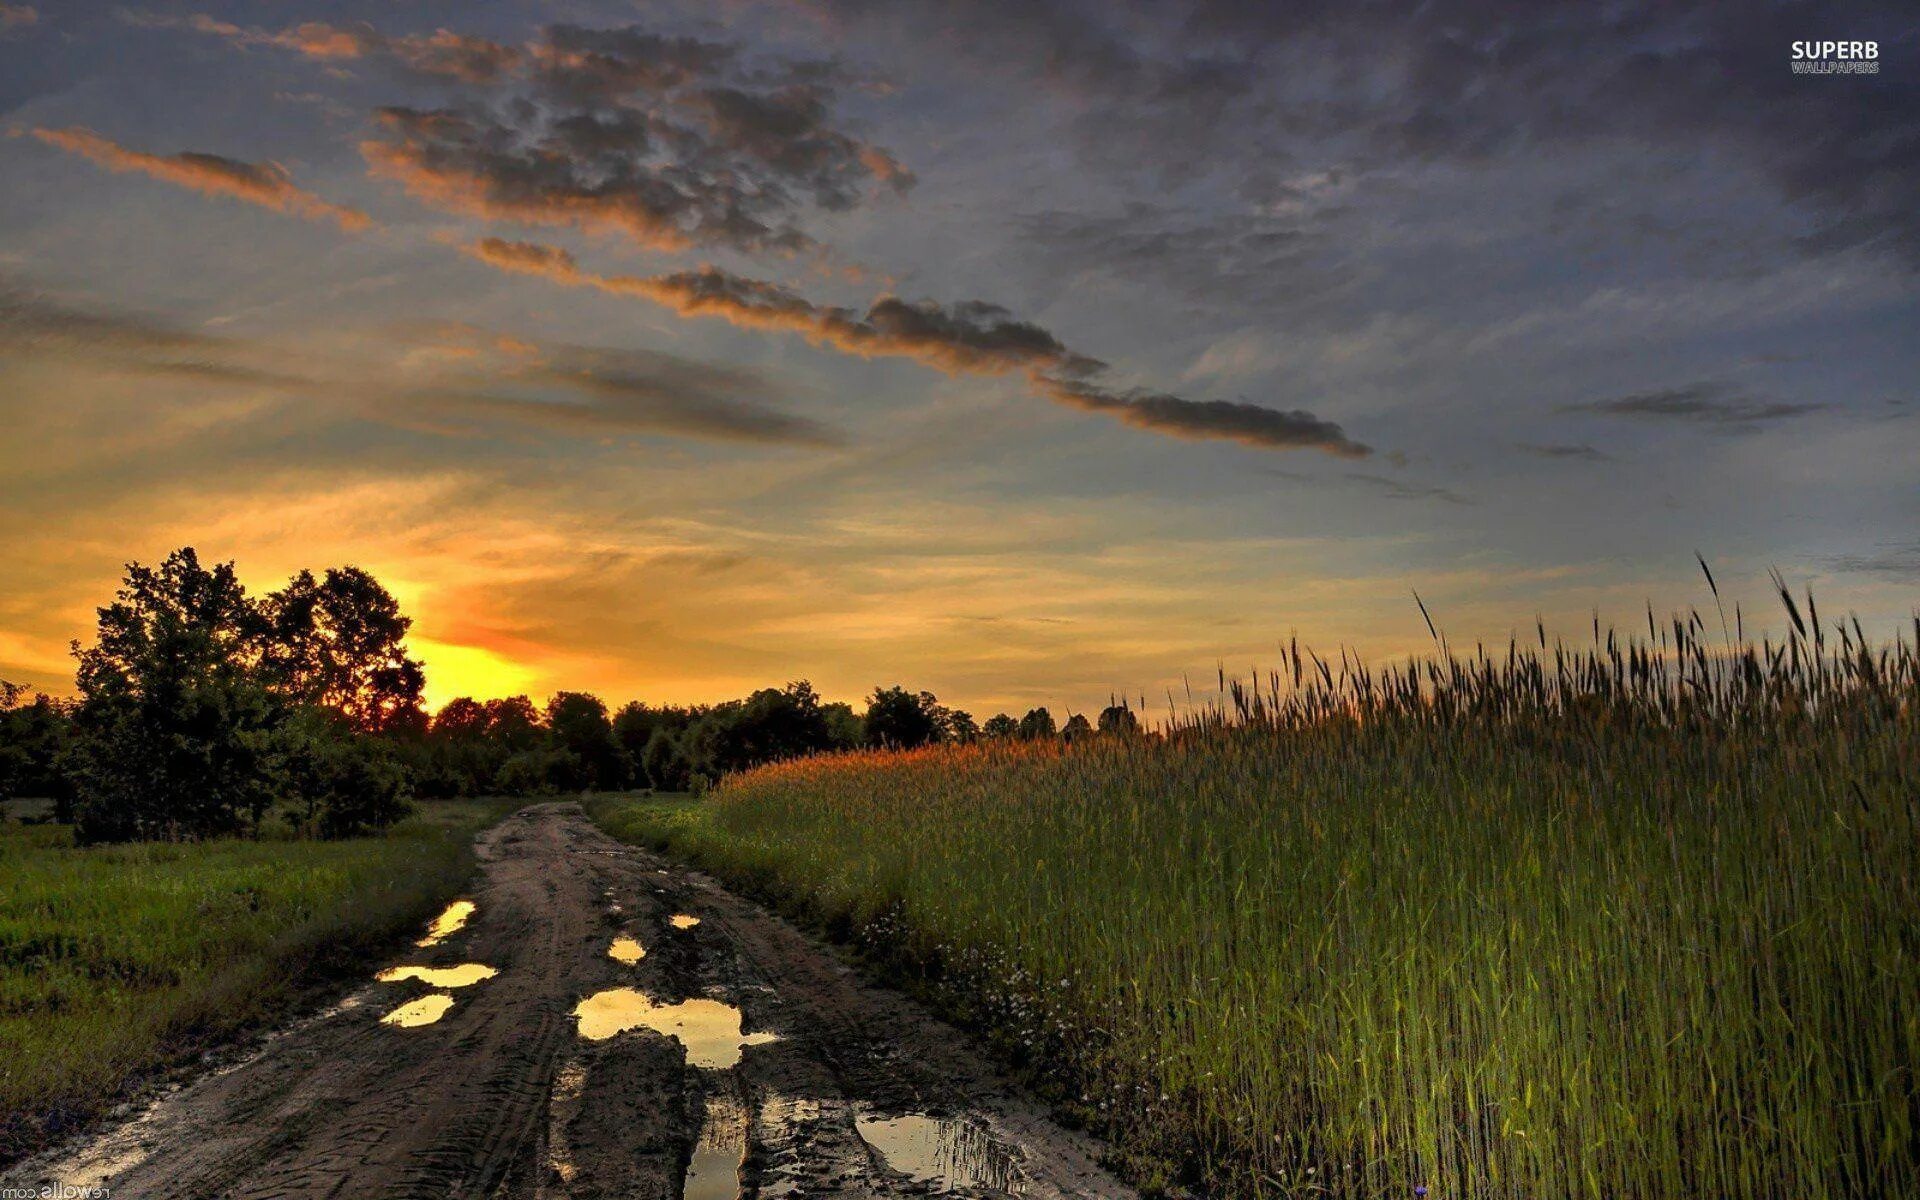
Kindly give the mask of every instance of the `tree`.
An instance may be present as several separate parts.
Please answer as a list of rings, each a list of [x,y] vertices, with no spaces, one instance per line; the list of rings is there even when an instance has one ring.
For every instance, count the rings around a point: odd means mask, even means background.
[[[1005,713],[999,713],[987,720],[982,727],[981,734],[988,739],[1006,739],[1018,736],[1021,724],[1013,717]]]
[[[636,781],[645,784],[646,778],[643,764],[646,746],[658,728],[682,728],[687,720],[686,711],[652,706],[634,700],[621,707],[611,720],[614,738],[633,766]]]
[[[598,698],[588,693],[558,692],[550,699],[546,714],[547,724],[554,749],[572,759],[572,765],[558,782],[561,790],[613,790],[624,786],[629,766],[614,735],[605,704]]]
[[[1098,716],[1097,727],[1099,732],[1104,735],[1131,736],[1137,734],[1140,728],[1137,716],[1132,709],[1123,704],[1113,704],[1103,709]]]
[[[744,700],[718,705],[692,727],[688,754],[695,767],[716,778],[723,773],[764,763],[816,753],[831,746],[831,732],[824,706],[809,681],[790,682],[782,689],[760,689]]]
[[[260,607],[264,623],[263,662],[269,680],[292,700],[339,712],[354,729],[366,732],[390,732],[419,727],[424,676],[422,664],[408,655],[405,640],[411,624],[392,595],[369,573],[352,566],[330,569],[317,581],[310,571],[301,571],[282,589],[267,596]]]
[[[16,797],[51,797],[55,802],[55,818],[63,823],[71,821],[71,790],[62,764],[71,736],[71,721],[67,706],[41,692],[28,700],[26,687],[0,679],[0,801]]]
[[[1093,736],[1093,727],[1084,715],[1076,713],[1070,715],[1068,722],[1061,732],[1061,736],[1068,741],[1076,741]]]
[[[822,712],[827,726],[827,743],[824,749],[836,751],[853,749],[861,744],[864,738],[864,722],[848,703],[835,702],[822,706]]]
[[[666,726],[655,727],[644,750],[642,764],[651,787],[661,791],[675,792],[689,790],[691,775],[691,766],[682,743],[680,733]]]
[[[310,710],[291,720],[281,729],[276,743],[293,803],[294,822],[303,832],[338,839],[387,828],[410,812],[410,778],[392,743],[378,737],[337,727],[341,718],[327,710]]]
[[[1028,711],[1019,723],[1017,733],[1022,740],[1042,740],[1057,737],[1057,729],[1053,716],[1047,708],[1043,706]]]
[[[543,743],[546,734],[540,713],[526,695],[517,695],[488,701],[485,705],[488,719],[487,736],[511,753],[534,749]]]
[[[978,739],[981,731],[971,714],[962,710],[946,710],[944,740],[962,743],[969,743]]]
[[[83,841],[213,836],[257,824],[276,796],[272,736],[285,715],[285,704],[256,680],[263,625],[229,563],[205,568],[190,547],[172,553],[157,569],[131,564],[113,603],[100,609],[97,644],[76,652],[81,699],[75,710],[74,768],[76,835]]]
[[[930,693],[911,694],[898,685],[890,688],[877,687],[870,698],[865,721],[865,735],[868,745],[897,749],[910,749],[937,740],[942,732],[935,699]]]

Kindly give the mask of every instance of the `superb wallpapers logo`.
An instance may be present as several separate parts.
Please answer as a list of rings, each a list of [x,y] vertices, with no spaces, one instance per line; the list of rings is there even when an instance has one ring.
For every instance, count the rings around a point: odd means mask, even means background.
[[[1822,40],[1818,41],[1794,41],[1791,46],[1791,64],[1794,74],[1879,74],[1879,42],[1856,40]]]

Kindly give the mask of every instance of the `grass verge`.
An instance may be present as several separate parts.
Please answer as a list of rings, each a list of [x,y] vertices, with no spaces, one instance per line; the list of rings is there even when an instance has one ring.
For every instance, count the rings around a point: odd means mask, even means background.
[[[0,1164],[14,1161],[110,1110],[154,1074],[278,1019],[320,985],[357,966],[444,903],[470,877],[472,835],[512,809],[508,801],[427,802],[384,836],[329,842],[276,840],[72,847],[70,830],[52,825],[0,825],[0,1152]]]

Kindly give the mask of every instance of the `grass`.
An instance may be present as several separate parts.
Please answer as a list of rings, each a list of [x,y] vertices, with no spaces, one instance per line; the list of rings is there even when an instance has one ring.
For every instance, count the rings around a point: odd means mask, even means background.
[[[51,825],[0,825],[0,1162],[11,1161],[107,1111],[155,1072],[283,1015],[318,983],[338,974],[425,918],[461,886],[472,870],[471,835],[507,811],[501,802],[429,802],[384,836],[340,841],[242,840],[73,848],[69,829]]]
[[[668,844],[735,882],[787,900],[895,957],[959,1014],[987,1029],[1076,1112],[1104,1131],[1147,1182],[1197,1181],[1221,1196],[1432,1196],[1829,1199],[1920,1195],[1920,658],[1906,640],[1872,646],[1856,627],[1835,633],[1790,598],[1787,642],[1751,644],[1688,616],[1632,642],[1596,630],[1591,646],[1515,645],[1374,672],[1289,647],[1282,671],[1157,734],[1073,744],[994,744],[801,760],[730,777],[703,805],[606,806],[599,816],[616,835]]]

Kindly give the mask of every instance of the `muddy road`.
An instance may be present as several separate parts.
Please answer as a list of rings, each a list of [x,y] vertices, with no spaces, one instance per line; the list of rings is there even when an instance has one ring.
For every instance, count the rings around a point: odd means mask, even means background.
[[[115,1200],[199,1197],[618,1197],[675,1199],[922,1196],[1132,1197],[1094,1164],[1095,1147],[1013,1093],[965,1038],[898,994],[865,985],[823,946],[700,874],[604,836],[574,803],[530,806],[481,836],[476,887],[401,957],[369,966],[367,981],[332,1007],[278,1032],[248,1057],[196,1080],[83,1146],[24,1167],[32,1182],[109,1187]]]

